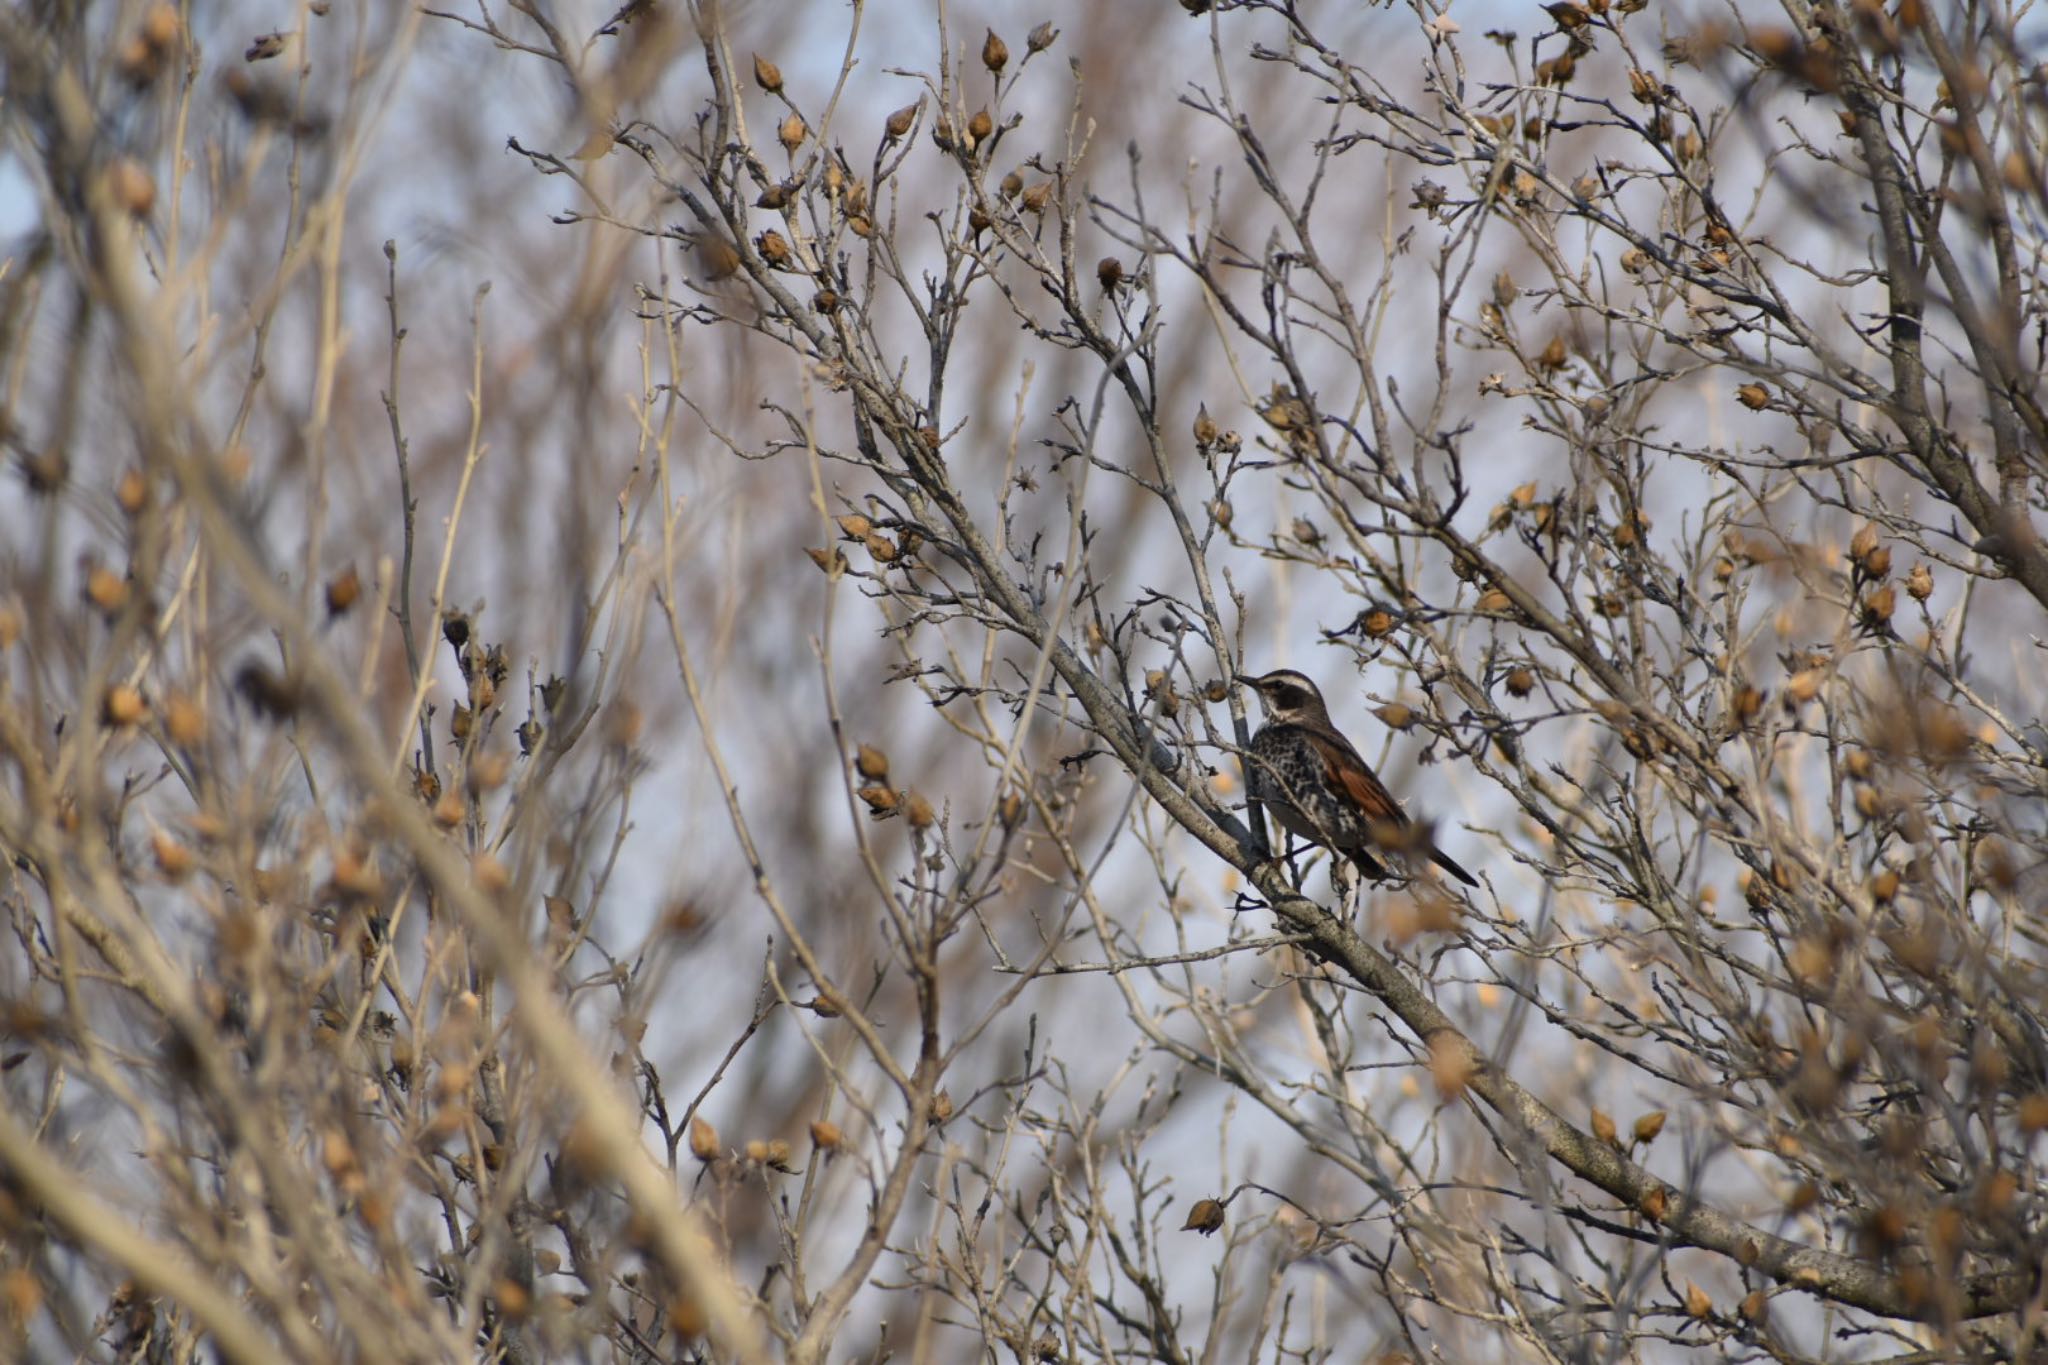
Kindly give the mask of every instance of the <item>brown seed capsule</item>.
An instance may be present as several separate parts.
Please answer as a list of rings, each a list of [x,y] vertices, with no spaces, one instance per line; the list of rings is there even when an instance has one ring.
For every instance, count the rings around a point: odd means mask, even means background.
[[[832,1152],[840,1148],[843,1142],[843,1134],[836,1124],[823,1120],[811,1122],[809,1127],[810,1135],[815,1148],[821,1151]]]
[[[848,219],[847,226],[856,236],[865,239],[871,237],[873,232],[873,225],[871,220],[864,216],[853,216]]]
[[[356,569],[352,564],[330,580],[325,587],[325,600],[330,617],[337,617],[347,612],[360,597],[361,581]]]
[[[1203,1198],[1192,1205],[1181,1231],[1194,1231],[1205,1236],[1211,1235],[1222,1228],[1225,1222],[1225,1210],[1220,1202],[1211,1198]]]
[[[990,28],[986,33],[984,44],[981,53],[981,59],[985,67],[993,74],[1000,75],[1008,61],[1009,54],[1006,43]]]
[[[840,296],[833,289],[823,289],[814,296],[813,306],[820,314],[829,316],[837,312],[841,302]]]
[[[147,708],[141,693],[136,687],[126,684],[116,684],[109,687],[103,696],[101,712],[104,723],[112,727],[122,728],[138,724],[147,715]]]
[[[1395,615],[1384,607],[1375,607],[1368,610],[1361,619],[1361,627],[1370,638],[1381,639],[1392,633],[1397,623]]]
[[[933,1097],[931,1109],[933,1123],[942,1124],[951,1118],[955,1110],[954,1103],[948,1090],[941,1089]]]
[[[1505,686],[1510,695],[1516,698],[1524,698],[1530,695],[1534,688],[1536,680],[1533,670],[1526,666],[1516,666],[1509,671],[1505,679]]]
[[[690,1121],[688,1142],[691,1155],[701,1162],[709,1162],[721,1155],[721,1146],[718,1134],[712,1124],[701,1116],[694,1116]]]
[[[847,569],[848,563],[844,556],[836,547],[826,548],[806,547],[806,553],[819,568],[830,576],[836,576]]]
[[[83,591],[88,601],[101,612],[111,615],[126,605],[130,596],[130,586],[127,580],[103,564],[95,563],[88,568]]]
[[[1123,269],[1119,260],[1113,256],[1106,256],[1099,261],[1096,272],[1099,281],[1105,289],[1113,289],[1123,280]]]
[[[698,240],[696,251],[697,262],[700,269],[708,279],[719,280],[731,277],[740,267],[741,259],[737,250],[731,243],[720,238],[707,236]]]
[[[139,29],[140,39],[158,52],[167,50],[178,41],[181,29],[180,19],[175,7],[167,3],[159,3],[152,6],[145,14]]]
[[[901,139],[911,131],[919,106],[914,103],[902,107],[890,114],[885,123],[885,136],[887,140],[893,141]]]
[[[1223,499],[1217,499],[1209,505],[1210,516],[1217,527],[1226,529],[1231,526],[1234,516],[1234,509],[1228,501]]]
[[[173,742],[182,746],[189,746],[195,743],[204,735],[205,717],[198,705],[182,693],[172,693],[164,704],[163,713],[166,732]]]
[[[1505,591],[1492,587],[1481,594],[1476,604],[1479,611],[1496,614],[1504,613],[1512,609],[1512,599]]]
[[[1024,190],[1020,203],[1025,210],[1034,214],[1042,214],[1049,204],[1053,186],[1050,181],[1042,181]]]
[[[903,804],[903,810],[908,824],[914,829],[929,829],[936,820],[936,813],[930,800],[916,790],[912,790]]]
[[[1206,404],[1198,405],[1198,410],[1193,425],[1193,434],[1198,446],[1212,446],[1219,434],[1217,426],[1206,410]]]
[[[116,486],[115,493],[116,502],[123,513],[131,518],[140,514],[147,504],[149,493],[149,483],[140,470],[130,468],[124,472]]]
[[[1537,357],[1536,362],[1539,368],[1553,371],[1562,368],[1568,361],[1568,350],[1564,339],[1560,334],[1551,338]]]
[[[1652,1111],[1639,1117],[1633,1127],[1634,1139],[1636,1143],[1646,1145],[1654,1141],[1662,1132],[1666,1123],[1666,1115],[1664,1111]]]
[[[1014,789],[1003,795],[998,805],[998,816],[1006,828],[1014,828],[1023,814],[1024,802],[1021,794]]]
[[[1760,410],[1768,406],[1770,399],[1769,390],[1761,383],[1751,382],[1739,386],[1736,390],[1737,399],[1746,407],[1752,410]]]
[[[1027,38],[1027,48],[1033,53],[1047,50],[1057,38],[1059,31],[1048,20],[1034,27]]]
[[[1862,558],[1861,565],[1866,575],[1872,579],[1881,580],[1888,576],[1892,565],[1892,552],[1889,547],[1881,545],[1874,548]]]
[[[1613,1117],[1597,1107],[1592,1107],[1590,1115],[1590,1131],[1595,1139],[1609,1146],[1618,1146],[1618,1137],[1616,1125]]]
[[[885,786],[875,784],[860,788],[856,795],[868,806],[871,817],[877,819],[887,819],[898,813],[900,800],[896,792]]]
[[[807,128],[801,116],[793,112],[781,122],[778,132],[778,139],[788,153],[793,154],[803,143],[807,135]]]
[[[1375,715],[1392,730],[1405,731],[1412,727],[1417,716],[1413,708],[1403,703],[1395,702],[1376,708]]]
[[[757,83],[761,89],[770,93],[779,93],[783,87],[783,76],[775,63],[756,53],[753,58],[754,74]]]
[[[900,552],[896,544],[886,536],[876,532],[870,532],[863,540],[863,544],[874,561],[879,564],[893,563],[899,556]]]
[[[967,150],[971,151],[985,143],[992,134],[994,129],[992,118],[988,110],[980,109],[970,118],[967,129]]]
[[[154,180],[140,162],[128,157],[121,157],[114,161],[107,171],[107,184],[113,202],[127,213],[138,218],[146,217],[153,210],[156,194]]]
[[[785,268],[791,260],[793,253],[786,239],[777,230],[769,229],[760,234],[755,240],[755,245],[764,259],[773,267]]]
[[[971,234],[978,235],[988,230],[993,221],[988,213],[980,205],[976,206],[970,209],[968,220]]]
[[[1895,611],[1895,590],[1891,585],[1886,584],[1875,589],[1864,597],[1861,609],[1865,623],[1873,628],[1888,626]]]

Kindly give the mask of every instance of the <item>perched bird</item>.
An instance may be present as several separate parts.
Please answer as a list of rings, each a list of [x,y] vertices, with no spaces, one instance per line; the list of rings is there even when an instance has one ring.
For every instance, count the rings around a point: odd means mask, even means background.
[[[1237,675],[1236,680],[1258,692],[1270,719],[1254,736],[1246,756],[1248,788],[1286,831],[1350,857],[1365,874],[1379,880],[1389,873],[1374,851],[1427,853],[1430,860],[1470,887],[1479,885],[1473,876],[1429,841],[1425,830],[1414,825],[1353,745],[1334,727],[1322,695],[1310,678],[1289,669],[1258,676]]]

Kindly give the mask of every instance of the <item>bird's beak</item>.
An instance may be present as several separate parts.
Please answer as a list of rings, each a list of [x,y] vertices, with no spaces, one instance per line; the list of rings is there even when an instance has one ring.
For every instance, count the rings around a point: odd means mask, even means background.
[[[1252,675],[1240,674],[1233,675],[1233,681],[1256,690],[1258,689],[1258,679]]]

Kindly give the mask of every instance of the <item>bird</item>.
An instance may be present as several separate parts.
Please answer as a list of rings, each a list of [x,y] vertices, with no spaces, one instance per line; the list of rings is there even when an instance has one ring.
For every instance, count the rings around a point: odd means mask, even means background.
[[[1257,676],[1237,674],[1234,680],[1258,693],[1269,719],[1255,734],[1246,753],[1248,789],[1286,831],[1349,857],[1366,875],[1378,880],[1390,875],[1374,852],[1426,852],[1431,861],[1468,886],[1478,887],[1478,879],[1431,842],[1425,829],[1415,825],[1353,745],[1335,728],[1318,687],[1302,673],[1284,669]]]

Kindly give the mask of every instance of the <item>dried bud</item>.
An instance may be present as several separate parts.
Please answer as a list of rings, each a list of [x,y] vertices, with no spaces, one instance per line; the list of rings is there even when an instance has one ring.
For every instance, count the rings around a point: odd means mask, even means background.
[[[877,819],[887,819],[898,813],[899,797],[894,790],[879,784],[873,784],[860,788],[856,795],[868,806],[871,817]]]
[[[801,116],[792,112],[781,123],[778,133],[779,140],[789,154],[793,155],[803,143],[807,135],[807,128]]]
[[[1593,1107],[1590,1114],[1590,1129],[1594,1139],[1611,1147],[1619,1146],[1616,1124],[1612,1116],[1597,1107]]]
[[[1027,38],[1027,48],[1034,53],[1043,51],[1050,47],[1057,38],[1059,31],[1047,20],[1039,24],[1033,28]]]
[[[127,605],[130,595],[129,581],[103,564],[95,563],[87,569],[84,587],[85,598],[96,608],[107,615],[112,615]]]
[[[1931,572],[1925,563],[1916,563],[1906,579],[1906,588],[1909,595],[1917,601],[1925,601],[1933,591],[1933,582]]]
[[[1696,1320],[1705,1321],[1712,1316],[1713,1307],[1711,1297],[1694,1283],[1688,1281],[1685,1298],[1687,1313]]]
[[[1404,732],[1413,726],[1416,716],[1414,709],[1406,704],[1396,702],[1384,705],[1376,709],[1375,713],[1381,721],[1391,729]]]
[[[1652,1111],[1639,1117],[1633,1127],[1634,1140],[1638,1144],[1646,1145],[1653,1142],[1661,1133],[1665,1126],[1667,1117],[1665,1111]]]
[[[1861,566],[1868,577],[1875,580],[1881,580],[1888,576],[1892,565],[1892,552],[1889,547],[1881,545],[1874,548],[1862,558]]]
[[[1053,186],[1050,181],[1041,181],[1023,191],[1020,203],[1025,210],[1034,214],[1042,214],[1049,204]]]
[[[912,790],[903,804],[903,810],[908,823],[914,829],[921,830],[929,828],[935,821],[935,812],[930,800],[917,791]]]
[[[836,1124],[823,1120],[811,1122],[809,1130],[815,1148],[821,1151],[830,1152],[838,1150],[843,1143],[843,1134]]]
[[[148,713],[141,691],[135,687],[127,684],[116,684],[109,687],[103,695],[101,713],[104,723],[112,727],[127,727],[140,723]]]
[[[182,693],[173,693],[164,704],[163,713],[166,732],[173,742],[182,746],[190,746],[203,737],[205,726],[204,714],[198,705]]]
[[[994,129],[992,118],[987,109],[981,109],[971,116],[967,129],[967,149],[971,151],[985,143],[992,134]]]
[[[991,28],[987,31],[981,54],[981,59],[984,65],[992,74],[999,75],[1007,64],[1009,56],[1008,48],[1001,38]]]
[[[1876,588],[1864,597],[1861,607],[1864,623],[1874,629],[1888,627],[1895,610],[1895,590],[1891,585],[1886,584]]]
[[[360,597],[361,583],[357,570],[352,564],[329,581],[325,588],[325,598],[329,616],[336,617],[346,613]]]
[[[1539,368],[1554,371],[1562,368],[1568,361],[1568,348],[1562,335],[1554,335],[1535,359]]]
[[[146,476],[138,469],[130,468],[124,472],[116,486],[115,493],[116,502],[123,514],[131,518],[140,514],[148,504],[149,486]]]
[[[1736,390],[1737,399],[1746,407],[1752,410],[1761,410],[1768,406],[1770,399],[1769,390],[1761,383],[1751,382],[1739,386]]]
[[[1222,1228],[1225,1222],[1225,1210],[1220,1202],[1211,1198],[1203,1198],[1192,1205],[1181,1231],[1194,1231],[1205,1236],[1211,1235]]]
[[[847,569],[848,563],[844,556],[836,547],[826,548],[806,547],[806,553],[819,568],[829,576],[836,577]]]
[[[1193,435],[1198,445],[1205,447],[1213,445],[1218,435],[1218,428],[1203,404],[1199,406],[1193,425]]]
[[[783,76],[775,63],[756,53],[753,58],[754,74],[757,83],[761,89],[770,93],[780,93],[783,87]]]
[[[870,532],[863,540],[863,544],[874,561],[879,564],[885,564],[895,561],[899,556],[900,552],[897,545],[886,536],[876,532]]]
[[[1505,679],[1505,686],[1510,695],[1516,698],[1524,698],[1530,695],[1534,688],[1536,680],[1533,670],[1526,666],[1516,666],[1509,671]]]
[[[1096,272],[1099,281],[1105,289],[1113,289],[1123,280],[1123,269],[1119,260],[1113,256],[1106,256],[1099,261]]]
[[[886,753],[874,745],[863,743],[858,746],[855,765],[860,776],[871,782],[887,782],[889,763]]]
[[[1226,500],[1218,498],[1209,505],[1209,511],[1212,519],[1216,526],[1226,529],[1231,525],[1234,517],[1234,510],[1231,504]]]
[[[721,1144],[716,1130],[711,1123],[701,1116],[694,1116],[689,1123],[688,1145],[692,1156],[701,1162],[709,1162],[721,1155]]]
[[[911,131],[919,106],[915,102],[891,113],[885,123],[885,138],[891,141],[901,139]]]
[[[124,211],[137,218],[145,217],[153,210],[156,194],[154,180],[140,162],[128,157],[119,157],[109,167],[107,173],[107,187],[113,202]]]

